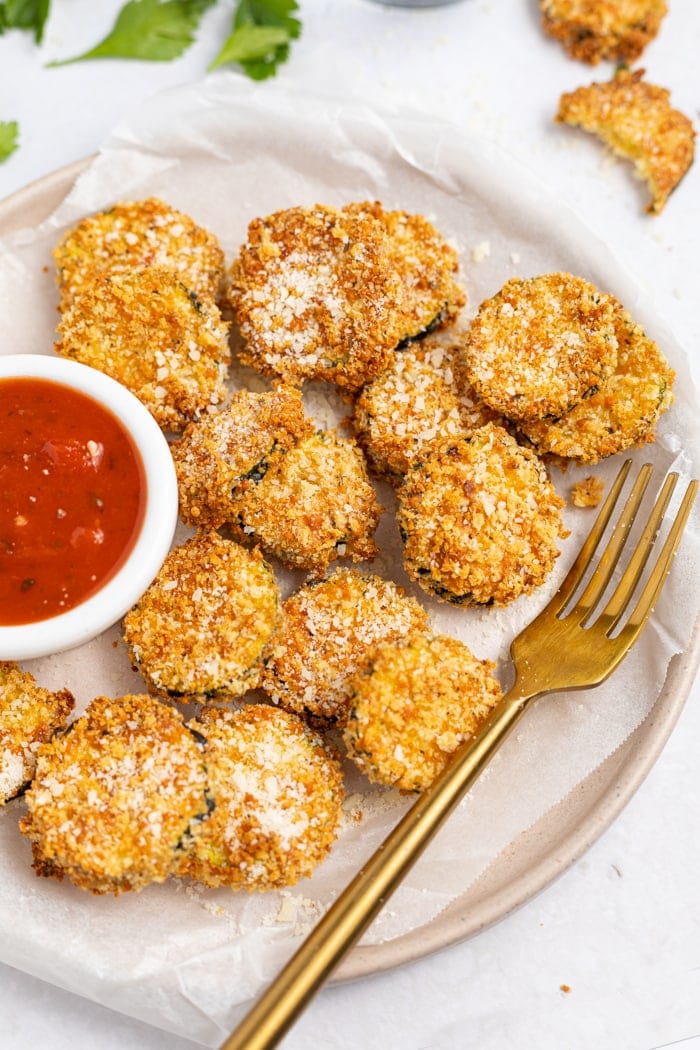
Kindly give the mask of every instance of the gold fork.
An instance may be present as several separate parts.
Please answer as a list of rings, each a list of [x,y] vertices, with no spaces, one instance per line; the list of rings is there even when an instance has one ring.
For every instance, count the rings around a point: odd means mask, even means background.
[[[690,482],[659,555],[626,620],[678,478],[675,472],[667,476],[624,572],[601,612],[595,617],[629,535],[653,470],[648,463],[641,468],[598,564],[575,604],[574,597],[582,584],[620,496],[631,465],[628,459],[616,478],[590,532],[563,583],[546,607],[512,642],[511,651],[516,680],[478,734],[457,750],[430,788],[423,793],[333,905],[220,1050],[268,1050],[276,1045],[349,948],[358,940],[529,705],[543,694],[593,687],[603,682],[624,658],[646,624],[667,577],[697,491],[698,481]]]

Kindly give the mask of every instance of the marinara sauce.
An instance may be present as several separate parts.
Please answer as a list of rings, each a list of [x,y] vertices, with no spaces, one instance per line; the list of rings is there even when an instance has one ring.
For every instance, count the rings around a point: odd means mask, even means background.
[[[8,626],[40,621],[73,608],[100,589],[120,568],[136,541],[144,515],[146,481],[141,457],[131,438],[117,418],[90,397],[60,383],[35,377],[0,378],[0,624]]]

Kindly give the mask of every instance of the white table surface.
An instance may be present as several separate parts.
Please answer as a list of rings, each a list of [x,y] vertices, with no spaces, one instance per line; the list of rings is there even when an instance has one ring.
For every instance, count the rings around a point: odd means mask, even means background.
[[[529,904],[470,941],[394,971],[323,991],[283,1044],[286,1050],[372,1048],[399,1050],[470,1048],[481,1050],[648,1050],[673,1044],[688,1050],[700,1048],[700,762],[700,683],[696,682],[673,735],[648,778],[616,822],[576,865]],[[278,78],[319,91],[358,93],[377,101],[397,99],[488,135],[534,169],[544,183],[604,236],[654,299],[692,355],[700,344],[697,302],[700,219],[700,166],[691,171],[660,217],[643,214],[646,193],[625,165],[610,162],[592,139],[552,125],[559,93],[610,74],[609,64],[595,70],[570,60],[539,28],[536,0],[464,0],[448,7],[412,11],[361,0],[301,0],[304,33]],[[94,152],[117,121],[153,91],[200,78],[228,29],[232,5],[223,0],[205,16],[196,44],[179,60],[168,64],[104,61],[46,70],[45,62],[83,50],[103,36],[120,6],[119,0],[55,0],[42,49],[36,49],[29,34],[14,32],[0,38],[0,120],[18,119],[22,146],[0,169],[0,199],[56,168]],[[184,1050],[197,1044],[150,1027],[4,966],[0,966],[0,1049],[23,1050],[40,1046],[58,1050]],[[644,57],[648,78],[671,89],[674,103],[699,124],[700,4],[695,0],[671,0],[671,12]]]

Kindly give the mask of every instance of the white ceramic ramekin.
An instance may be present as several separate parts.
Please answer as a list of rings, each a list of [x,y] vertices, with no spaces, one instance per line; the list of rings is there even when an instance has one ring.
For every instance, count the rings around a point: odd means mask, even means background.
[[[138,599],[153,580],[171,545],[177,520],[178,498],[175,471],[166,439],[150,413],[125,387],[99,371],[73,361],[42,354],[0,355],[0,377],[39,377],[59,383],[83,393],[107,408],[127,430],[140,454],[146,478],[145,510],[140,531],[125,562],[100,590],[68,611],[41,621],[20,625],[0,626],[0,659],[18,661],[48,655],[78,646],[92,639],[119,620]]]

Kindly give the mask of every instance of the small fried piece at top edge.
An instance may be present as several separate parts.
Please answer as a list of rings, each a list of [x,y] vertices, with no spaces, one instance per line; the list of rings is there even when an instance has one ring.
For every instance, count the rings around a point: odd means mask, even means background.
[[[268,392],[254,393],[247,390],[237,391],[223,410],[190,424],[180,440],[170,445],[178,481],[181,519],[187,524],[200,528],[215,528],[226,522],[237,523],[241,496],[261,480],[275,459],[292,448],[298,440],[313,433],[313,423],[305,417],[299,388],[281,387]]]
[[[230,361],[227,325],[213,301],[201,299],[168,270],[150,267],[142,271],[116,274],[94,272],[65,306],[58,329],[58,340],[54,348],[59,355],[81,362],[107,374],[125,386],[147,407],[161,427],[176,431],[225,400],[228,393],[224,384]]]
[[[25,796],[28,810],[19,828],[32,842],[36,874],[60,878],[67,876],[77,887],[98,894],[138,891],[153,882],[162,882],[175,871],[179,851],[186,846],[192,825],[207,814],[206,775],[200,746],[176,710],[146,695],[132,694],[117,698],[96,697],[68,732],[43,745],[38,757],[36,775]]]
[[[500,426],[488,424],[476,431],[470,439],[435,446],[423,461],[410,470],[398,492],[399,502],[397,519],[404,544],[404,564],[407,572],[429,595],[456,604],[508,604],[543,583],[558,557],[557,539],[565,534],[560,513],[563,503],[550,482],[545,467],[533,451],[522,447]]]
[[[397,585],[374,574],[361,574],[355,570],[342,568],[328,575],[324,580],[304,585],[284,601],[284,618],[262,675],[261,686],[274,703],[296,712],[344,722],[347,715],[349,701],[348,680],[375,644],[397,640],[407,634],[428,630],[428,615],[418,602]]]
[[[366,662],[349,681],[350,712],[343,734],[349,757],[370,780],[409,791],[419,791],[429,786],[458,746],[473,736],[503,695],[493,673],[494,663],[477,659],[463,642],[445,635],[418,635],[376,648]]]
[[[356,213],[318,204],[312,208],[293,207],[250,222],[247,239],[231,268],[228,298],[246,344],[239,354],[241,361],[266,375],[277,376],[292,384],[313,378],[327,381],[352,391],[380,372],[406,332],[402,307],[406,294],[388,248],[385,224],[367,212]]]
[[[276,458],[262,478],[241,496],[238,509],[242,535],[260,544],[266,552],[279,558],[286,567],[307,570],[312,576],[321,577],[332,561],[340,557],[348,557],[355,561],[370,560],[378,553],[373,537],[383,509],[379,503],[370,480],[362,451],[353,439],[340,437],[335,431],[319,431],[301,439],[295,447]]]
[[[258,549],[250,551],[212,531],[198,534],[170,552],[152,584],[123,620],[123,634],[133,666],[141,673],[151,692],[184,702],[234,698],[257,685],[261,666],[280,616],[280,594],[272,571]]]
[[[654,341],[646,336],[642,327],[635,323],[628,312],[618,305],[616,324],[616,333],[618,341],[618,362],[615,372],[598,392],[556,421],[539,421],[522,427],[523,432],[540,454],[551,454],[591,464],[636,445],[653,442],[658,419],[673,401],[673,385],[675,374]]]
[[[596,135],[617,155],[633,162],[636,175],[647,182],[652,197],[645,210],[655,215],[662,211],[669,197],[692,165],[694,158],[695,131],[689,118],[671,106],[669,91],[643,80],[644,69],[632,71],[620,69],[611,81],[593,83],[561,96],[555,121],[580,128]]]
[[[592,395],[612,374],[617,362],[617,341],[614,328],[615,301],[584,279],[561,271],[528,278],[512,278],[491,298],[482,303],[472,323],[465,348],[465,371],[478,396],[495,411],[515,422],[525,422],[562,415],[583,399]]]
[[[427,446],[434,441],[467,436],[486,422],[500,420],[499,415],[478,399],[465,374],[462,344],[447,332],[439,332],[409,346],[395,355],[383,373],[362,389],[354,405],[352,421],[357,438],[374,470],[395,484],[400,483],[407,470],[424,454]]]
[[[227,884],[233,889],[260,891],[291,885],[312,874],[317,866],[327,855],[337,835],[344,792],[340,763],[324,744],[322,738],[298,716],[265,704],[249,704],[236,711],[208,708],[191,724],[204,738],[204,757],[213,807],[208,819],[193,827],[192,848],[184,855],[180,872],[211,888]]]
[[[153,197],[141,200],[117,203],[109,209],[86,217],[65,233],[54,249],[53,255],[57,268],[57,279],[64,301],[82,291],[94,271],[109,272],[132,272],[155,266],[170,270],[198,296],[217,299],[221,292],[224,275],[224,254],[215,236],[195,222],[191,217],[159,199]]]
[[[11,661],[0,661],[0,807],[22,792],[34,775],[37,751],[41,744],[66,728],[68,718],[74,706],[74,696],[66,689],[53,692],[39,686],[31,672],[22,671],[16,663]]]
[[[451,321],[466,302],[466,292],[456,278],[459,270],[459,262],[457,252],[424,216],[397,210],[386,211],[380,202],[351,203],[342,210],[352,214],[370,214],[386,227],[387,247],[394,268],[401,278],[404,294],[402,305],[404,334],[399,343],[400,347]]]
[[[649,42],[654,39],[667,12],[666,0],[540,0],[543,28],[546,33],[561,42],[568,54],[573,58],[595,65],[602,59],[631,63],[637,60]]]

